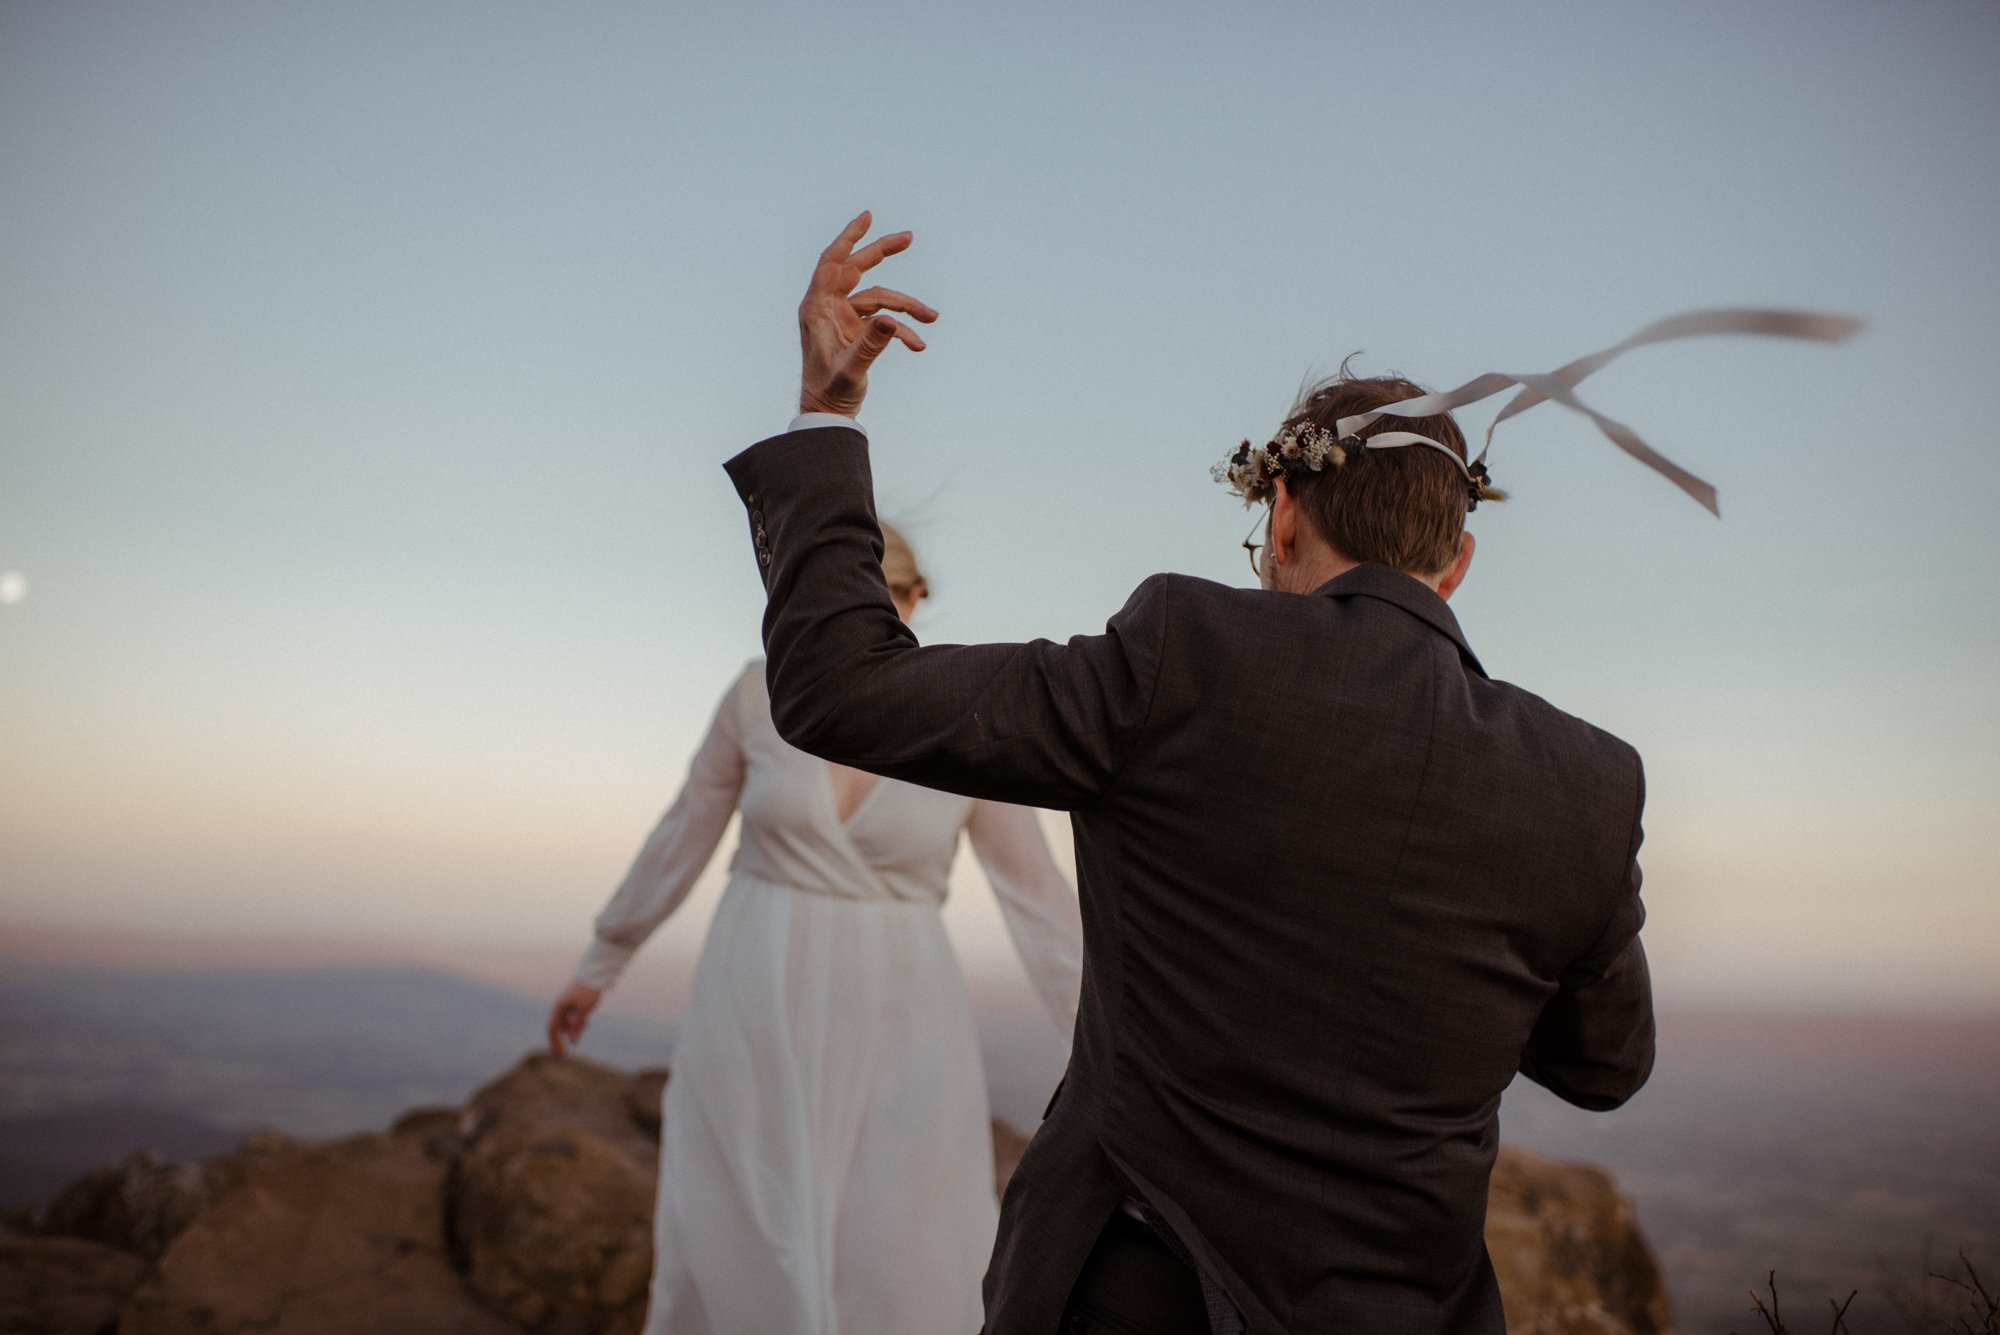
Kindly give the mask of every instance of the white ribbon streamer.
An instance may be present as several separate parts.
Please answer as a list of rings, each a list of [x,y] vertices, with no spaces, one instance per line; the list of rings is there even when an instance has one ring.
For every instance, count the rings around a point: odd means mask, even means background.
[[[1489,425],[1482,448],[1474,462],[1483,462],[1499,423],[1541,402],[1554,401],[1589,418],[1612,443],[1674,483],[1719,518],[1716,488],[1651,448],[1629,428],[1594,411],[1573,394],[1574,386],[1625,352],[1638,347],[1690,337],[1720,334],[1742,334],[1838,342],[1862,328],[1860,320],[1808,312],[1751,308],[1718,308],[1689,312],[1652,323],[1621,342],[1544,374],[1485,373],[1450,391],[1425,395],[1338,420],[1334,435],[1344,439],[1386,415],[1420,417],[1451,411],[1516,386],[1522,387]],[[1385,433],[1368,441],[1371,446],[1394,435],[1408,436],[1413,433]],[[1436,443],[1419,436],[1396,444]]]
[[[1428,446],[1445,454],[1463,475],[1470,476],[1467,464],[1452,448],[1434,439],[1410,432],[1392,431],[1379,433],[1366,439],[1364,446],[1370,450],[1418,445]]]

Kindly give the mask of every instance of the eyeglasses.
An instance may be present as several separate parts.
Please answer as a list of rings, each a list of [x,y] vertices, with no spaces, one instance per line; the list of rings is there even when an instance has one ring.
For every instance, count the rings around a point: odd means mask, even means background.
[[[1262,573],[1259,563],[1259,554],[1264,544],[1250,540],[1257,536],[1260,528],[1265,528],[1269,521],[1268,510],[1265,515],[1260,517],[1242,544],[1248,555],[1250,566],[1255,577],[1262,581]]]

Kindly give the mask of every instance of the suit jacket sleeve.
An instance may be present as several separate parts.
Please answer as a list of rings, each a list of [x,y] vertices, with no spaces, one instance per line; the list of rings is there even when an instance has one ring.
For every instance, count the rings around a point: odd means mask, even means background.
[[[1647,960],[1638,934],[1646,916],[1640,896],[1641,874],[1636,855],[1641,836],[1636,810],[1625,882],[1620,890],[1608,922],[1589,951],[1566,971],[1533,1030],[1520,1065],[1521,1072],[1569,1102],[1591,1110],[1607,1110],[1621,1105],[1642,1087],[1652,1071],[1655,1054],[1655,1022]],[[1643,778],[1638,799],[1643,806]]]
[[[724,465],[746,507],[769,599],[763,625],[773,722],[787,742],[826,759],[942,790],[1011,803],[1067,810],[1087,804],[1108,790],[1135,744],[1150,707],[1169,599],[1164,576],[1143,584],[1101,635],[1015,644],[920,646],[895,611],[880,569],[881,539],[874,508],[866,438],[855,430],[820,428],[787,433],[753,446]]]

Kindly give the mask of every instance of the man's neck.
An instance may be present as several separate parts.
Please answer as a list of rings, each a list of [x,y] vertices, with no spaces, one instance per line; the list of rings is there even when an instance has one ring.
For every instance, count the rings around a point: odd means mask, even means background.
[[[1283,591],[1307,594],[1364,563],[1356,561],[1328,546],[1318,543],[1295,553],[1297,559],[1283,568],[1281,581],[1278,586]],[[1423,577],[1400,571],[1437,593],[1441,576]]]

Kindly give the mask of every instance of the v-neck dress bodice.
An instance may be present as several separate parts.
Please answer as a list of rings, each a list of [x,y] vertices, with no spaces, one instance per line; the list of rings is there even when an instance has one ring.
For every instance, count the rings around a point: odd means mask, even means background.
[[[747,763],[739,805],[744,820],[733,871],[805,892],[851,899],[888,899],[942,905],[959,832],[973,815],[974,800],[879,778],[844,823],[839,819],[827,763],[787,745],[771,725],[761,675],[743,692],[754,715],[743,739]]]
[[[961,831],[984,868],[1037,993],[1068,1040],[1082,968],[1076,895],[1053,861],[1032,811],[878,779],[845,823],[839,819],[827,763],[787,745],[772,726],[761,660],[748,665],[721,704],[681,790],[602,913],[576,977],[607,989],[646,937],[684,900],[738,811],[743,816],[729,880],[706,938],[663,1101],[661,1169],[647,1335],[907,1335],[980,1326],[980,1284],[997,1226],[985,1084],[964,983],[940,916]]]

